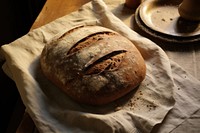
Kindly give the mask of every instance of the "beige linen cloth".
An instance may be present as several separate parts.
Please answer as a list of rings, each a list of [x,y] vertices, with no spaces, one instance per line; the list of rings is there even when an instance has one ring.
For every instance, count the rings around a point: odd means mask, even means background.
[[[200,107],[200,100],[199,96],[200,92],[200,82],[191,76],[175,63],[169,60],[169,59],[163,50],[150,40],[141,36],[132,30],[119,19],[115,16],[120,15],[120,10],[116,8],[124,3],[122,0],[110,1],[95,0],[85,5],[77,11],[56,20],[42,27],[30,32],[26,35],[9,44],[5,45],[1,47],[1,53],[6,61],[3,67],[6,74],[15,81],[22,99],[39,132],[44,133],[67,133],[71,132],[78,133],[78,132],[85,133],[91,132],[108,133],[116,132],[121,133],[139,133],[160,132],[160,133],[181,131],[181,124],[188,123],[190,118],[199,116],[198,114]],[[96,107],[78,104],[70,99],[62,92],[44,77],[40,69],[39,59],[42,50],[45,44],[54,37],[59,35],[65,31],[70,29],[74,26],[83,25],[89,25],[100,25],[109,28],[118,32],[132,41],[134,45],[138,48],[145,60],[147,68],[146,78],[137,89],[126,96],[108,105]],[[192,131],[196,132],[200,129],[196,128]]]

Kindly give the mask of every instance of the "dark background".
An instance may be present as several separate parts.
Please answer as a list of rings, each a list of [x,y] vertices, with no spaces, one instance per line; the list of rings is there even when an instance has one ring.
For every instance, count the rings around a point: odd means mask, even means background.
[[[29,31],[37,16],[41,10],[46,0],[0,0],[0,46],[7,44],[26,34]],[[9,133],[13,132],[14,133],[18,125],[23,114],[18,114],[15,112],[16,110],[20,111],[20,109],[16,109],[21,100],[18,92],[14,82],[9,78],[5,75],[2,69],[0,69],[0,133],[4,133],[5,132]],[[0,65],[2,66],[4,62],[0,60]]]

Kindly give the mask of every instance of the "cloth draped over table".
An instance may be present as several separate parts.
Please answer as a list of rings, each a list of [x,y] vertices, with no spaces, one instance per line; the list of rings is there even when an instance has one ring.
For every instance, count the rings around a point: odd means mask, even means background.
[[[110,1],[94,0],[93,1],[83,6],[78,10],[30,32],[26,35],[9,44],[5,45],[1,47],[1,54],[6,61],[3,67],[6,74],[15,81],[21,97],[27,109],[36,126],[41,133],[59,132],[89,132],[110,133],[114,132],[127,133],[139,132],[143,133],[156,132],[173,132],[191,117],[199,111],[200,107],[200,99],[198,95],[200,92],[200,82],[186,72],[179,66],[168,58],[164,51],[157,45],[150,40],[143,37],[131,29],[120,19],[116,16],[122,15],[119,6],[123,7],[123,0]],[[147,71],[145,79],[137,89],[124,97],[114,102],[104,106],[96,107],[78,104],[69,98],[48,80],[44,77],[40,69],[39,58],[44,45],[54,37],[60,35],[64,32],[78,25],[98,25],[106,27],[116,31],[131,40],[141,53],[145,61],[147,67]]]

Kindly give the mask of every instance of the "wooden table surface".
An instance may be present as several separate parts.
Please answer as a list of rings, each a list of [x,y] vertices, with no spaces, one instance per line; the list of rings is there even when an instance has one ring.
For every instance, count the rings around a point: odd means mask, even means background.
[[[33,24],[30,30],[32,30],[44,25],[50,22],[55,20],[56,19],[68,14],[76,10],[81,6],[92,0],[47,0],[40,13]],[[28,113],[25,112],[24,116],[16,132],[17,133],[27,133],[38,132],[32,120],[28,114]],[[18,104],[21,105],[21,104],[22,103]],[[23,106],[22,108],[24,108]]]
[[[47,0],[44,6],[34,23],[31,29],[34,29],[44,25],[56,19],[61,17],[74,11],[78,9],[79,7],[88,2],[92,0]]]

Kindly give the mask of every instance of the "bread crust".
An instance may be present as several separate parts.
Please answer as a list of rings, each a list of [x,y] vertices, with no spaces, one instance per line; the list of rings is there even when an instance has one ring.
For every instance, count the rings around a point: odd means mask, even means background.
[[[109,103],[123,96],[128,93],[135,88],[142,82],[145,77],[146,73],[146,68],[144,60],[140,53],[134,45],[128,39],[113,31],[109,29],[99,26],[81,26],[68,31],[58,38],[45,45],[40,58],[41,67],[42,71],[47,78],[66,93],[70,97],[76,101],[81,103],[95,105],[100,105]]]

